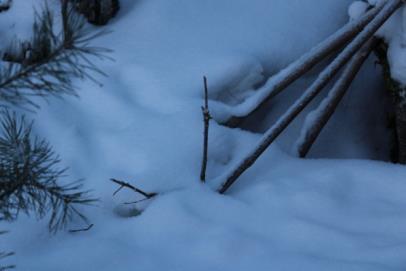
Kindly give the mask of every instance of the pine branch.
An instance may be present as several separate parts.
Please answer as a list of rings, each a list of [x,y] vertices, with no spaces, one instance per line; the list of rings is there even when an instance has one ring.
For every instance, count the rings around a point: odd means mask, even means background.
[[[30,41],[20,42],[14,42],[14,47],[19,48],[17,52],[10,50],[5,54],[5,59],[15,59],[11,62],[3,63],[0,67],[0,106],[6,107],[11,105],[23,107],[27,105],[36,107],[37,105],[31,98],[38,96],[43,97],[65,95],[76,95],[75,87],[73,83],[75,79],[89,79],[94,80],[90,73],[96,73],[103,74],[89,59],[89,57],[104,58],[108,50],[101,48],[89,46],[89,42],[101,35],[101,31],[93,35],[85,29],[85,24],[83,20],[75,14],[72,7],[65,4],[62,7],[63,28],[58,34],[54,33],[53,26],[53,16],[46,5],[42,13],[37,14],[33,28],[33,36]]]
[[[58,182],[60,178],[64,176],[66,169],[59,167],[60,161],[46,141],[37,138],[33,139],[31,134],[32,128],[32,123],[28,125],[23,116],[19,118],[5,110],[3,119],[1,123],[0,138],[0,220],[5,220],[12,221],[16,219],[21,211],[27,214],[35,213],[38,218],[43,218],[50,212],[49,228],[52,233],[65,227],[67,222],[77,217],[87,222],[86,218],[77,208],[78,205],[87,205],[96,201],[89,196],[89,191],[83,191],[81,182],[75,182],[63,185]]]

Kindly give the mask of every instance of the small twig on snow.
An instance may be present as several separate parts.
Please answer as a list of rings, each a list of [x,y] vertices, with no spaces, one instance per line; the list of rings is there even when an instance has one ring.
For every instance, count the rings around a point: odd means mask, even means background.
[[[204,135],[203,154],[201,170],[200,178],[201,182],[205,182],[206,178],[206,173],[208,157],[208,147],[209,127],[209,123],[211,118],[212,118],[209,111],[208,102],[208,92],[207,79],[204,75],[203,80],[204,78],[204,89],[205,103],[203,107],[202,105],[202,110],[204,125]]]
[[[152,199],[150,198],[146,198],[132,202],[125,202],[122,204],[126,205],[130,205],[135,204],[146,201]]]
[[[140,194],[149,199],[154,197],[159,194],[155,193],[148,193],[141,190],[126,182],[121,181],[113,178],[112,178],[109,180],[119,185],[121,186],[112,194],[115,195],[122,189],[125,188],[127,188],[135,192]]]

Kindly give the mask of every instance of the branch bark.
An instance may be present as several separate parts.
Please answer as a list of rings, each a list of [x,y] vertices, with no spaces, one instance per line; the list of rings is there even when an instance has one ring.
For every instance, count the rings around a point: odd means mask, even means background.
[[[201,169],[200,178],[201,182],[205,182],[206,180],[206,173],[208,157],[208,146],[209,128],[209,124],[211,117],[209,110],[208,103],[208,92],[207,79],[204,75],[204,91],[205,103],[203,107],[202,106],[202,110],[204,125],[204,134],[203,151],[203,155]]]
[[[383,8],[388,1],[389,0],[385,0],[378,5],[367,12],[364,16],[357,20],[348,23],[324,41],[312,49],[307,53],[284,69],[279,72],[268,80],[264,86],[257,90],[257,94],[252,98],[258,100],[258,102],[251,102],[250,99],[238,106],[242,108],[238,113],[238,115],[232,116],[225,124],[231,127],[236,127],[240,122],[253,114],[266,104],[266,102],[274,97],[285,89],[296,80],[333,52],[341,48],[362,31],[367,24],[371,22],[374,18]]]
[[[346,64],[351,57],[368,41],[385,21],[402,5],[403,1],[401,0],[389,0],[381,11],[353,41],[342,51],[332,63],[328,65],[324,71],[320,73],[320,74],[316,80],[304,93],[270,129],[265,134],[253,151],[234,168],[232,168],[226,178],[226,181],[218,191],[223,194],[229,189],[232,185],[246,170],[252,166],[261,155],[269,146],[284,130],[292,121],[313,99],[327,84],[332,77],[337,73],[342,66]]]
[[[320,133],[335,111],[338,105],[344,96],[363,64],[370,54],[373,49],[377,44],[378,40],[373,37],[351,60],[331,90],[328,96],[324,99],[316,110],[312,111],[309,115],[312,115],[311,121],[305,124],[301,132],[301,136],[296,144],[297,148],[298,157],[305,157]]]
[[[149,193],[137,188],[130,184],[126,182],[124,182],[113,178],[109,180],[119,185],[121,186],[115,191],[113,195],[117,194],[121,189],[126,188],[130,189],[131,190],[144,196],[144,197],[149,199],[154,197],[158,195],[157,193]]]

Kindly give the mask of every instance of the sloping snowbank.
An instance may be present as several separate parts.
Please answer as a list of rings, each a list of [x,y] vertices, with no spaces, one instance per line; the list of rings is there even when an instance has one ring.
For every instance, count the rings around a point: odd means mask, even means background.
[[[103,89],[90,82],[80,83],[80,99],[50,100],[36,116],[36,131],[50,140],[66,165],[70,166],[71,178],[86,178],[87,184],[101,200],[98,206],[86,210],[94,226],[90,231],[73,235],[64,232],[50,238],[45,222],[23,217],[9,227],[13,232],[3,237],[1,247],[15,250],[18,254],[11,259],[22,270],[124,270],[388,270],[403,270],[406,265],[406,215],[405,184],[406,168],[385,163],[353,160],[301,160],[290,158],[276,146],[272,147],[251,170],[244,174],[228,196],[222,196],[199,184],[198,177],[200,166],[202,138],[202,75],[209,76],[210,106],[214,108],[224,102],[235,103],[245,95],[242,90],[256,85],[266,76],[281,68],[323,39],[347,21],[346,9],[351,1],[325,0],[292,1],[280,0],[220,0],[143,0],[137,1],[125,0],[118,16],[109,27],[115,31],[99,41],[103,46],[114,49],[115,62],[102,62],[98,65],[110,75],[100,79]],[[208,180],[215,178],[244,155],[258,139],[259,135],[241,130],[222,127],[211,122]],[[156,191],[164,194],[152,201],[141,216],[129,218],[118,217],[126,207],[118,204],[136,199],[126,190],[113,199],[114,186],[107,181],[111,177],[127,180],[148,191]],[[354,112],[349,106],[336,123],[351,119]],[[352,138],[349,127],[356,127],[352,122],[344,131],[329,130]],[[330,147],[354,149],[341,140]],[[292,90],[296,94],[302,90],[300,81]],[[209,182],[213,189],[220,184]],[[78,222],[72,228],[84,227]],[[26,0],[13,0],[20,3]]]

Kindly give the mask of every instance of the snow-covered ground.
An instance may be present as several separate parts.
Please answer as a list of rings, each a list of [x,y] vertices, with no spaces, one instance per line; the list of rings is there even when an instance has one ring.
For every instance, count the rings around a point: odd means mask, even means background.
[[[100,200],[97,206],[84,209],[94,226],[89,232],[73,234],[61,232],[52,237],[47,231],[46,222],[22,216],[15,223],[1,226],[12,230],[1,238],[0,249],[14,250],[18,254],[6,261],[18,264],[18,270],[75,270],[120,271],[141,270],[405,270],[406,261],[406,168],[383,162],[353,159],[387,159],[388,153],[384,94],[379,77],[380,71],[369,61],[323,134],[311,155],[322,159],[297,159],[289,155],[291,143],[297,139],[301,124],[298,120],[235,185],[226,196],[212,191],[220,185],[218,177],[253,147],[261,135],[252,131],[263,131],[288,105],[314,77],[314,72],[308,75],[270,103],[273,112],[261,115],[262,120],[253,120],[254,125],[245,124],[251,131],[232,129],[210,122],[208,185],[199,184],[203,126],[200,106],[203,102],[203,75],[208,76],[210,104],[213,112],[221,113],[224,104],[237,104],[265,79],[297,58],[348,21],[347,10],[352,0],[340,0],[122,0],[120,14],[106,27],[114,31],[96,42],[115,51],[110,55],[116,60],[97,63],[109,76],[99,79],[103,88],[91,82],[79,82],[81,98],[50,99],[35,115],[37,133],[49,140],[70,170],[70,179],[85,178],[86,184]],[[9,40],[16,33],[27,33],[32,11],[29,3],[38,4],[39,0],[15,0],[11,10],[0,15],[0,39]],[[124,191],[112,198],[115,186],[107,180],[112,177],[126,180],[146,190],[160,192],[160,196],[136,207],[146,209],[140,216],[125,218],[121,215],[134,206],[120,204],[137,199],[134,194]],[[70,228],[84,227],[78,220]],[[340,160],[331,158],[354,158],[350,160]]]

